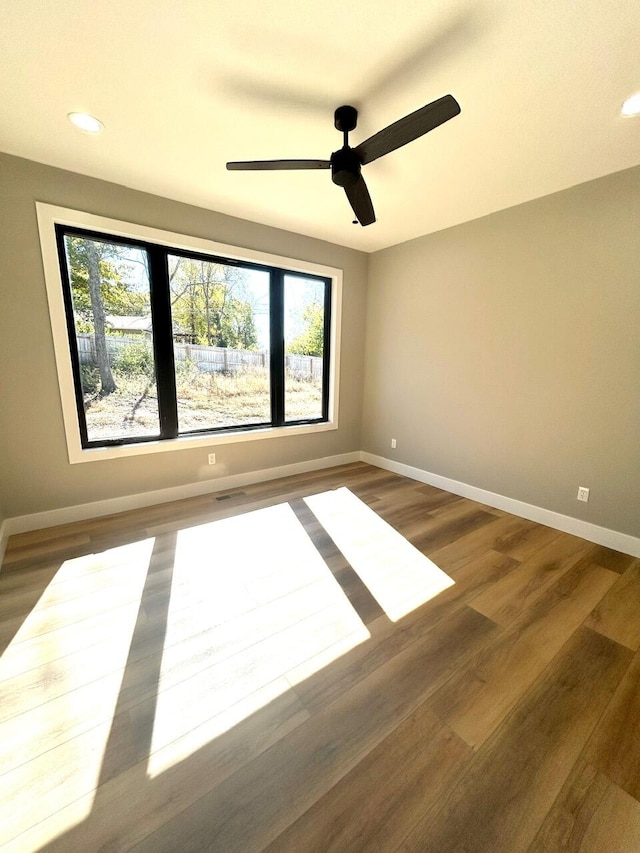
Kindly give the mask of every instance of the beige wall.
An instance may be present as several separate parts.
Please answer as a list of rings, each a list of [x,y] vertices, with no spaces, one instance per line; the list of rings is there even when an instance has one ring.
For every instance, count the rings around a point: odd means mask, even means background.
[[[366,370],[362,449],[432,472],[632,535],[640,535],[640,166],[374,254],[370,260],[367,320]],[[578,485],[591,487],[589,504],[575,501]],[[390,450],[390,438],[397,438],[397,451]]]
[[[633,169],[369,256],[313,239],[262,226],[5,155],[0,155],[0,294],[0,506],[7,517],[184,484],[362,449],[439,474],[633,535],[640,534],[640,167]],[[37,200],[344,269],[343,342],[339,431],[329,433],[218,446],[215,470],[205,465],[206,448],[70,466],[67,458],[35,215]],[[578,484],[592,488],[587,506],[574,500]],[[365,313],[367,325],[365,400],[362,414]],[[398,440],[397,451],[389,448],[391,436]]]
[[[244,221],[10,156],[0,154],[0,295],[0,504],[8,517],[174,486],[358,450],[360,440],[367,258],[365,254],[302,236]],[[216,446],[216,468],[205,466],[207,448],[72,465],[68,463],[35,212],[36,200],[226,243],[344,269],[342,355],[340,385],[340,426],[338,431]]]

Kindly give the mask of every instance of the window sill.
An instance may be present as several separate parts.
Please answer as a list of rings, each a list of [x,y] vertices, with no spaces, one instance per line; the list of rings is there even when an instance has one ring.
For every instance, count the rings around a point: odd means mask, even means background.
[[[83,449],[80,445],[69,449],[69,460],[71,464],[109,460],[135,456],[182,450],[190,450],[207,447],[212,448],[226,444],[286,437],[330,431],[338,428],[337,422],[328,421],[323,423],[275,427],[267,427],[263,429],[212,434],[194,437],[186,436],[175,439],[114,446]]]

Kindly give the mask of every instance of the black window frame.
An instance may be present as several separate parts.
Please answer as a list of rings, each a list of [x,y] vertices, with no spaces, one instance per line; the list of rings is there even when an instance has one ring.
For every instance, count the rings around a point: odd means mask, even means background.
[[[333,291],[333,279],[319,274],[229,257],[111,233],[64,224],[55,223],[55,236],[61,279],[69,350],[73,375],[76,407],[82,449],[106,448],[174,440],[180,438],[213,438],[230,433],[249,433],[272,429],[322,424],[329,422],[331,359],[331,318]],[[175,366],[168,259],[169,255],[265,272],[269,275],[269,318],[270,360],[269,367],[271,414],[270,420],[255,424],[239,424],[179,432],[175,379]],[[95,440],[89,440],[86,419],[70,279],[65,242],[66,236],[90,239],[133,247],[147,252],[149,260],[149,280],[153,346],[158,396],[159,428],[158,434]],[[322,388],[322,413],[320,417],[285,420],[285,353],[284,280],[287,275],[324,283],[324,337]]]

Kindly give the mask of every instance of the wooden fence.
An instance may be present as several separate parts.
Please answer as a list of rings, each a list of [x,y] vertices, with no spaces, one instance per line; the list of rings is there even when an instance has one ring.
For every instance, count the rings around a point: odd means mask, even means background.
[[[177,363],[190,361],[202,372],[235,372],[252,369],[256,370],[269,369],[269,351],[259,351],[239,350],[228,348],[174,343],[174,358]],[[322,380],[323,359],[319,357],[288,354],[285,357],[285,369],[288,375],[298,379],[317,381]],[[113,364],[126,347],[133,345],[147,347],[151,350],[151,341],[142,337],[124,337],[107,335],[106,340],[110,363]],[[96,366],[95,338],[90,334],[77,334],[77,341],[80,364]]]

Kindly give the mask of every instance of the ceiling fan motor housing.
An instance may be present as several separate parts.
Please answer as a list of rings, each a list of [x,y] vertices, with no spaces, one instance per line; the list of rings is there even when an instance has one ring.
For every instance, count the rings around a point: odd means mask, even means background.
[[[360,176],[361,172],[361,164],[356,152],[347,145],[341,149],[332,153],[330,160],[331,166],[332,181],[336,184],[342,187],[350,186],[356,183]]]

